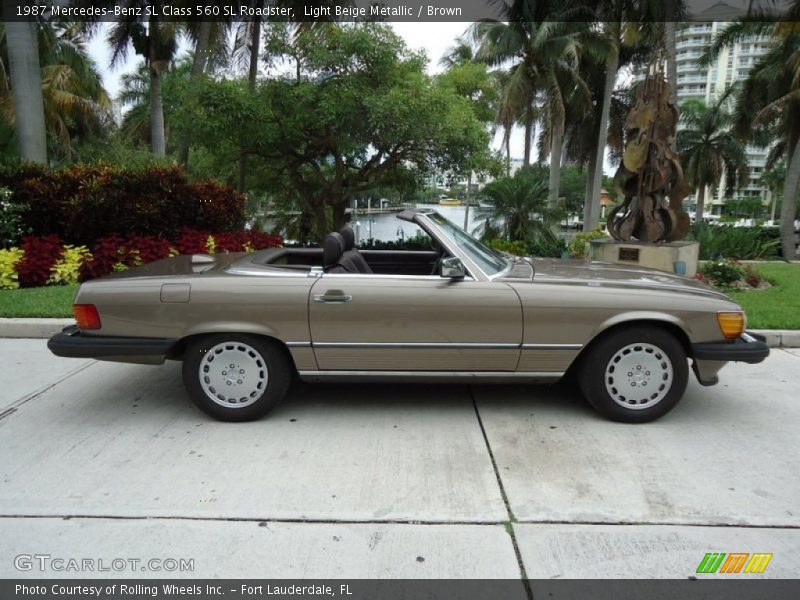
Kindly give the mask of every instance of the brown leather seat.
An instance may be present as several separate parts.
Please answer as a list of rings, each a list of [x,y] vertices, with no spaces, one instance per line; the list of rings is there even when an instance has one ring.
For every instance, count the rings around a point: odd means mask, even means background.
[[[350,226],[344,226],[339,233],[343,239],[344,247],[344,259],[353,265],[357,270],[357,272],[368,274],[372,274],[373,272],[364,258],[355,247],[355,234],[353,230]]]

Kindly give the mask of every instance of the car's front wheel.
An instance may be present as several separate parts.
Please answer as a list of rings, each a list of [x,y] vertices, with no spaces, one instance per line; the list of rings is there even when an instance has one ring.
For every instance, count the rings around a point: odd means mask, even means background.
[[[664,415],[677,405],[684,394],[688,378],[688,367],[686,354],[680,342],[672,335],[663,329],[639,326],[612,331],[592,345],[583,359],[579,377],[580,387],[588,402],[601,414],[615,421],[638,423],[652,421]]]
[[[250,335],[221,334],[204,337],[189,346],[185,353],[182,372],[184,384],[191,398],[198,407],[212,417],[226,421],[247,421],[256,419],[264,415],[284,397],[291,379],[291,368],[285,353],[276,343]]]

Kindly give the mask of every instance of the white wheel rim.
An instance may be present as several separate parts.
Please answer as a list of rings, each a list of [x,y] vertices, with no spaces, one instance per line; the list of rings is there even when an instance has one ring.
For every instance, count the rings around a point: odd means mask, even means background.
[[[207,351],[201,360],[198,373],[201,386],[207,397],[216,403],[227,408],[243,408],[257,401],[265,392],[268,380],[268,370],[266,362],[259,352],[247,344],[240,342],[224,342],[214,346]]]
[[[612,357],[605,368],[605,383],[608,394],[619,405],[630,410],[641,410],[650,408],[664,399],[670,390],[673,382],[673,366],[666,352],[657,346],[646,343],[635,343],[620,348]]]

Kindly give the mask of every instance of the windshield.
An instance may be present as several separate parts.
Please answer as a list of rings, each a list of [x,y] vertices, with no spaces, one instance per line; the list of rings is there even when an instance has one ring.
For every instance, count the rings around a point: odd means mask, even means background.
[[[442,216],[438,212],[425,215],[436,223],[453,242],[487,275],[492,276],[506,269],[509,263],[503,255],[489,248],[456,225]]]

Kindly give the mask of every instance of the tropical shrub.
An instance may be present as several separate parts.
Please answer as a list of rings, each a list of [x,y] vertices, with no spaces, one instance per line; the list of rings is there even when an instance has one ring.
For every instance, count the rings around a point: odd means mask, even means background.
[[[580,259],[585,257],[587,243],[593,240],[606,238],[607,234],[600,229],[578,233],[573,237],[568,246],[568,252],[572,258]]]
[[[495,238],[487,242],[487,245],[492,248],[499,251],[518,256],[528,256],[528,249],[525,243],[520,240],[511,241],[499,238]]]
[[[57,234],[69,243],[90,245],[99,239],[115,233],[161,237],[172,239],[178,236],[181,229],[187,227],[222,232],[232,231],[241,227],[244,219],[244,197],[230,187],[215,181],[189,182],[183,170],[177,167],[153,165],[142,170],[131,170],[102,163],[73,165],[62,170],[53,170],[39,165],[25,164],[0,168],[0,186],[5,186],[13,192],[11,202],[21,208],[22,226],[39,236]]]
[[[758,259],[775,259],[780,257],[780,236],[778,228],[717,226],[704,223],[694,223],[685,239],[700,242],[700,248],[699,259],[704,260],[717,260],[723,258],[735,258],[743,260]]]
[[[92,247],[91,251],[85,246],[63,245],[58,236],[26,237],[22,247],[0,250],[0,289],[76,283],[124,270],[181,253],[176,246],[181,246],[198,253],[215,252],[249,252],[282,245],[283,240],[280,236],[262,232],[210,233],[186,229],[182,232],[180,244],[149,236],[132,236],[127,238],[117,235],[107,236],[98,240]]]
[[[28,236],[24,237],[22,248],[24,255],[16,266],[20,287],[36,287],[46,285],[50,279],[53,267],[59,260],[63,251],[62,247],[63,241],[55,234],[42,237]]]
[[[0,249],[0,289],[14,289],[19,287],[18,276],[16,266],[24,254],[22,248],[11,248],[9,249]]]
[[[557,221],[560,212],[548,208],[548,181],[545,173],[534,167],[523,167],[515,172],[514,176],[499,178],[487,184],[481,192],[484,199],[492,207],[490,211],[480,208],[475,211],[477,216],[486,218],[484,226],[484,239],[499,237],[511,240],[521,240],[527,243],[532,241],[548,243],[552,243],[556,238],[551,229],[551,225]]]
[[[79,280],[79,276],[81,267],[86,260],[92,256],[86,246],[80,246],[64,245],[60,259],[53,265],[48,283],[52,284],[61,285],[76,284]]]
[[[543,237],[527,241],[528,255],[537,257],[556,258],[560,258],[567,250],[567,244],[563,239],[556,237]]]
[[[758,288],[764,280],[760,274],[749,265],[745,265],[734,259],[725,259],[706,262],[699,269],[696,278],[704,282],[724,290]]]
[[[16,204],[12,202],[13,191],[6,187],[0,187],[0,247],[5,248],[14,246],[24,234],[28,232],[23,220],[23,213],[27,210],[28,206],[24,204]]]
[[[720,260],[706,263],[700,267],[699,271],[703,274],[706,280],[713,285],[720,287],[727,287],[732,286],[735,281],[739,281],[745,277],[744,267],[739,262],[732,260]]]
[[[358,246],[360,249],[373,250],[407,250],[424,251],[432,249],[432,240],[428,235],[422,232],[418,233],[403,240],[388,241],[378,240],[371,238],[359,242]]]

